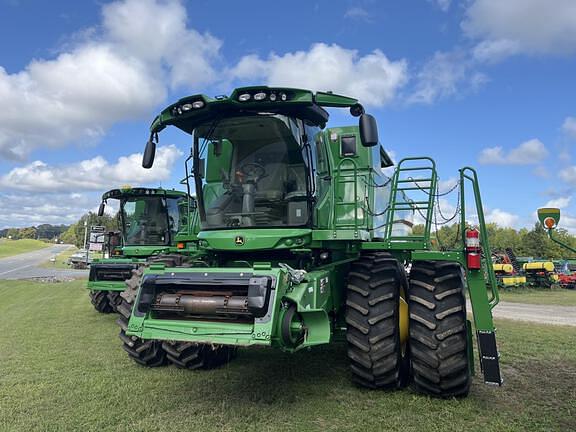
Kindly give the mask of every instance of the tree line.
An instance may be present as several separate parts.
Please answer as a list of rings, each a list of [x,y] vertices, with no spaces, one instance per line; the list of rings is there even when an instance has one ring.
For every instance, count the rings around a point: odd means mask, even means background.
[[[0,230],[0,237],[10,238],[14,240],[25,239],[36,239],[53,241],[60,238],[60,237],[69,227],[69,225],[62,225],[40,224],[42,225],[19,228],[7,228]]]
[[[492,251],[503,251],[507,248],[511,248],[517,256],[528,256],[536,258],[555,259],[569,258],[573,256],[572,253],[549,239],[546,231],[539,222],[536,222],[532,229],[523,228],[519,230],[501,227],[493,223],[487,224],[487,230]],[[9,228],[0,230],[0,237],[15,239],[41,239],[53,241],[57,239],[65,243],[73,244],[79,247],[83,247],[85,231],[84,223],[87,223],[88,230],[94,225],[105,226],[107,230],[113,231],[118,230],[117,217],[107,215],[99,216],[93,212],[89,212],[81,217],[77,222],[71,225],[55,225],[45,224],[23,228]],[[458,223],[450,226],[445,225],[432,235],[432,244],[435,249],[451,249],[461,242],[460,229]],[[554,237],[576,249],[576,237],[570,234],[564,228],[557,228]],[[414,234],[421,234],[424,230],[424,225],[415,225]]]
[[[532,229],[523,228],[519,230],[500,227],[494,223],[486,224],[489,241],[492,251],[497,252],[503,252],[507,248],[511,248],[517,256],[522,256],[549,259],[565,259],[575,257],[573,253],[549,239],[547,232],[540,223],[536,222]],[[461,243],[461,236],[459,223],[448,226],[443,226],[436,233],[431,234],[434,249],[450,249]],[[576,237],[570,234],[564,228],[556,228],[554,237],[576,249]],[[424,225],[416,225],[413,233],[423,233]]]

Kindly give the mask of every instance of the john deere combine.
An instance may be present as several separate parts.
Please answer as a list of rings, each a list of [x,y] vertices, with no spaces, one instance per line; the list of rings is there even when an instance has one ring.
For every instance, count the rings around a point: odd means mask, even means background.
[[[189,240],[192,233],[189,224],[193,222],[188,214],[192,215],[187,193],[172,190],[139,188],[112,189],[103,194],[99,214],[103,214],[107,200],[116,200],[119,202],[118,221],[120,231],[105,233],[105,248],[110,258],[94,260],[90,267],[88,287],[92,303],[98,312],[107,313],[115,311],[122,301],[120,294],[125,288],[125,281],[132,277],[132,271],[142,265],[148,257],[176,250],[177,242]]]
[[[410,384],[419,392],[444,397],[467,395],[473,370],[473,327],[466,314],[465,289],[469,294],[485,383],[501,385],[499,362],[491,311],[498,299],[476,172],[467,167],[460,169],[460,235],[455,250],[433,252],[430,239],[437,201],[437,174],[434,160],[424,157],[401,159],[392,178],[385,177],[381,169],[393,165],[389,156],[379,144],[376,122],[355,99],[333,94],[286,88],[252,87],[235,89],[230,96],[211,98],[201,94],[183,98],[165,109],[153,122],[142,165],[151,168],[160,131],[171,125],[193,136],[191,152],[186,162],[187,178],[193,178],[201,227],[198,237],[201,255],[176,267],[154,262],[145,268],[139,284],[125,339],[149,341],[160,360],[159,343],[175,366],[194,369],[215,367],[232,359],[236,347],[263,346],[293,351],[333,342],[339,335],[345,336],[352,377],[356,383],[369,388],[395,389]],[[358,126],[327,127],[329,115],[325,108],[347,108],[359,121]],[[480,230],[467,226],[464,199],[472,195]],[[416,213],[426,225],[423,234],[413,236],[411,227]]]

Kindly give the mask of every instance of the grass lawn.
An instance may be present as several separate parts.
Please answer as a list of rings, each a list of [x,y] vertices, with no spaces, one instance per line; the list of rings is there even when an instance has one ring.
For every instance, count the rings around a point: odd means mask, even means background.
[[[502,301],[519,303],[551,305],[576,306],[576,290],[560,289],[553,289],[555,290],[545,289],[538,290],[532,289],[525,289],[519,288],[512,290],[500,290],[499,294]]]
[[[31,239],[12,240],[6,239],[0,239],[0,258],[3,258],[23,253],[41,249],[49,246],[49,244],[42,241]]]
[[[100,315],[90,306],[84,280],[67,283],[0,282],[0,431],[62,431],[66,430],[123,431],[282,431],[452,431],[576,431],[576,333],[573,328],[535,325],[501,320],[497,322],[505,386],[500,388],[483,385],[477,376],[468,398],[460,400],[436,400],[404,390],[390,393],[360,389],[351,384],[343,345],[333,345],[290,355],[267,349],[243,349],[232,363],[218,370],[194,372],[170,367],[146,369],[131,362],[120,347],[114,315]]]

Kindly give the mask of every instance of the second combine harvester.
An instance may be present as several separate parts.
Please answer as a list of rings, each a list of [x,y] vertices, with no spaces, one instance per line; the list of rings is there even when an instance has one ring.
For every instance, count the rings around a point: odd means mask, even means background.
[[[402,159],[390,180],[382,172],[393,163],[379,142],[376,122],[355,99],[334,94],[264,86],[235,89],[229,97],[188,96],[169,106],[154,120],[142,165],[151,168],[160,131],[172,125],[193,136],[191,152],[186,162],[186,179],[193,179],[201,227],[198,235],[200,255],[176,267],[150,263],[142,275],[126,334],[134,339],[160,343],[168,359],[178,366],[193,369],[215,367],[230,360],[236,347],[265,346],[291,351],[332,342],[340,335],[345,336],[353,381],[368,388],[397,389],[410,383],[418,392],[443,397],[467,395],[474,370],[472,324],[467,320],[465,290],[469,292],[484,382],[498,385],[502,383],[491,311],[499,300],[491,264],[483,214],[476,173],[470,168],[460,169],[460,208],[465,209],[465,185],[470,186],[479,221],[479,230],[468,228],[464,209],[460,214],[460,237],[453,251],[432,251],[430,236],[437,194],[437,175],[434,160],[424,157]],[[326,128],[330,116],[324,108],[347,108],[359,121],[357,126]],[[415,212],[423,217],[424,231],[418,235],[411,233],[411,217]]]

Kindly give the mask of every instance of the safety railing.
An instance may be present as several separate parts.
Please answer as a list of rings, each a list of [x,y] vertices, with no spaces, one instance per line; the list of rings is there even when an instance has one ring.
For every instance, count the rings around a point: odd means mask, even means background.
[[[482,202],[478,182],[477,173],[472,167],[464,167],[459,170],[460,174],[460,190],[461,214],[460,228],[461,232],[461,238],[465,240],[467,227],[466,222],[466,204],[465,199],[466,193],[466,189],[465,185],[467,180],[471,185],[473,190],[475,209],[477,213],[480,236],[480,242],[483,254],[483,269],[484,273],[488,278],[488,284],[490,292],[489,303],[490,309],[494,308],[499,301],[499,296],[496,279],[491,260],[491,249],[487,232]]]
[[[430,234],[432,223],[438,177],[434,160],[428,157],[412,157],[402,159],[398,164],[393,177],[390,195],[386,225],[386,238],[391,244],[395,243],[410,242],[411,246],[421,249],[430,249]],[[397,214],[401,212],[411,212],[420,214],[424,221],[424,230],[422,234],[405,236],[395,235],[393,231],[395,223],[402,219]],[[407,194],[410,190],[417,193],[415,199],[409,199]],[[422,163],[422,165],[413,165],[416,163]]]

